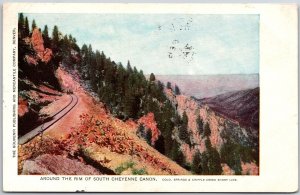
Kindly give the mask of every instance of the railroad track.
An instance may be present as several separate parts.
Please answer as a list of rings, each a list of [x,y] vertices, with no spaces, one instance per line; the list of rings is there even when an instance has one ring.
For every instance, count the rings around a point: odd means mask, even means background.
[[[52,116],[53,119],[49,121],[44,123],[21,137],[18,140],[18,144],[24,144],[33,139],[33,138],[47,129],[57,122],[67,114],[76,106],[78,102],[78,98],[76,95],[72,94],[68,96],[72,97],[71,98],[71,101],[62,109],[56,113]]]

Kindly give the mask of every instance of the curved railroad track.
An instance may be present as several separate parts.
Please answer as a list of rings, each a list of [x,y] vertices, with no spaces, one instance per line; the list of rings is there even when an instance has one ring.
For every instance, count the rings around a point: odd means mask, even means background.
[[[21,145],[26,143],[32,139],[39,134],[40,134],[47,129],[57,122],[67,114],[76,106],[78,102],[78,98],[76,95],[72,94],[68,96],[72,97],[71,98],[70,102],[62,109],[56,113],[52,116],[52,120],[49,121],[44,123],[21,137],[18,140],[18,144],[22,144]]]

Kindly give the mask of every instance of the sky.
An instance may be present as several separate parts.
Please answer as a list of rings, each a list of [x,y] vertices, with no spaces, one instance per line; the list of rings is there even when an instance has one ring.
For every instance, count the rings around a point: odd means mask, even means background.
[[[30,22],[35,19],[37,26],[43,29],[47,23],[50,35],[54,25],[57,25],[59,30],[64,34],[70,34],[77,39],[77,43],[81,47],[84,43],[91,44],[94,50],[103,51],[107,57],[116,62],[120,62],[126,66],[128,59],[131,65],[143,70],[145,74],[154,73],[158,75],[200,75],[223,74],[255,74],[259,73],[259,15],[215,15],[211,14],[207,15],[165,14],[27,14],[23,16],[27,16]]]

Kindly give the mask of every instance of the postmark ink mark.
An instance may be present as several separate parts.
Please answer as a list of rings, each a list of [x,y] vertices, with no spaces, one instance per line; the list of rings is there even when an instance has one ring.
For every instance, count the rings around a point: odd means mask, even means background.
[[[176,18],[172,20],[163,24],[159,24],[157,27],[158,30],[161,31],[168,31],[172,32],[185,31],[189,31],[191,29],[191,25],[193,21],[193,19],[191,18]]]
[[[173,58],[181,58],[185,60],[189,63],[193,60],[193,56],[197,53],[194,52],[194,47],[192,46],[188,43],[182,44],[179,40],[175,39],[176,40],[173,40],[170,47],[169,46],[168,56],[170,59]]]

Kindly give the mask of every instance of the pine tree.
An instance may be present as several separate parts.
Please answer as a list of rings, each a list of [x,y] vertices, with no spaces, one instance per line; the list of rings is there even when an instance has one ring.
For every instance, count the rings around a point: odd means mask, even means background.
[[[26,16],[24,20],[24,16],[23,13],[21,13],[19,14],[18,27],[18,37],[22,39],[28,36],[29,36],[28,18]]]
[[[25,21],[24,34],[24,36],[29,36],[30,33],[29,26],[28,18],[26,16]]]
[[[197,128],[199,132],[200,136],[201,135],[203,134],[203,122],[200,116],[199,114],[196,120]]]
[[[183,166],[185,161],[184,158],[182,151],[181,152],[180,147],[176,140],[173,140],[172,143],[171,160],[172,159],[176,162],[181,166]]]
[[[43,34],[44,44],[46,48],[49,48],[51,45],[49,34],[48,30],[48,26],[46,25],[45,24],[42,34]]]
[[[205,145],[207,150],[210,150],[212,147],[210,139],[207,137],[205,141]]]
[[[208,175],[210,174],[208,164],[208,152],[206,151],[202,153],[201,158],[202,156],[201,161],[201,166],[202,170],[201,175]]]
[[[21,13],[19,14],[18,25],[19,29],[22,29],[24,25],[25,20],[24,22],[24,17],[23,13]]]
[[[32,33],[33,31],[37,26],[35,20],[33,20],[32,23]]]
[[[150,80],[151,82],[155,81],[155,76],[152,72],[150,75]]]
[[[182,115],[182,120],[183,126],[184,124],[187,128],[188,121],[188,117],[185,111],[184,111]]]
[[[69,62],[69,42],[68,37],[66,34],[60,42],[60,46],[63,54],[66,58],[65,57],[65,62],[66,60],[68,64]]]
[[[185,110],[182,116],[182,123],[179,129],[179,138],[184,141],[188,144],[191,145],[189,137],[188,128],[188,118],[186,113]]]
[[[19,38],[23,38],[25,37],[24,33],[25,35],[24,30],[25,23],[23,13],[21,13],[19,14],[18,25],[18,34]]]
[[[131,65],[129,60],[128,59],[127,66],[127,70],[129,73],[130,75],[133,71]]]
[[[172,89],[171,84],[170,82],[167,82],[167,89]]]
[[[124,117],[128,118],[126,117],[130,118],[133,118],[134,114],[134,109],[135,97],[133,95],[131,90],[127,90],[125,94],[124,101],[124,111],[126,116]]]
[[[43,36],[49,38],[48,27],[46,24],[44,27],[43,33],[41,34],[45,35]]]
[[[53,29],[52,35],[52,39],[53,45],[58,45],[59,41],[59,34],[58,27],[55,25]]]
[[[206,148],[207,160],[208,174],[211,175],[220,175],[222,172],[221,161],[220,156],[217,150],[214,148],[212,146],[209,138],[208,137],[205,141]]]
[[[133,71],[134,74],[138,74],[137,68],[134,66]]]
[[[180,95],[181,93],[179,88],[176,84],[175,86],[175,95]]]
[[[96,64],[92,61],[96,60],[94,59],[94,55],[91,44],[89,44],[88,48],[87,59],[88,73],[88,77],[91,81],[91,84],[94,88],[96,84],[95,76],[95,72],[96,68],[95,66]]]
[[[222,171],[220,156],[218,152],[215,148],[211,148],[209,151],[208,166],[210,175],[221,175]]]
[[[74,40],[71,34],[70,33],[68,39],[71,45],[73,44]]]
[[[205,123],[204,128],[204,136],[209,137],[211,135],[211,131],[208,123]]]
[[[200,174],[202,173],[201,160],[201,155],[199,151],[197,151],[194,155],[191,167],[191,171],[196,174]]]
[[[62,42],[64,42],[60,40],[60,33],[57,26],[55,25],[53,29],[52,34],[51,48],[53,52],[54,56],[53,58],[54,64],[59,65],[63,60],[64,59],[69,56],[64,56],[64,51],[62,51]]]
[[[100,82],[98,81],[101,80],[102,77],[101,76],[102,67],[101,64],[101,55],[99,50],[96,50],[95,57],[95,61],[96,65],[94,66],[96,66],[95,77],[96,81]]]
[[[186,126],[182,125],[181,125],[179,129],[179,137],[182,141],[187,142],[188,142],[189,137]]]
[[[88,48],[86,44],[83,44],[82,48],[81,49],[81,54],[82,58],[80,70],[81,75],[83,79],[87,79],[88,63]]]

